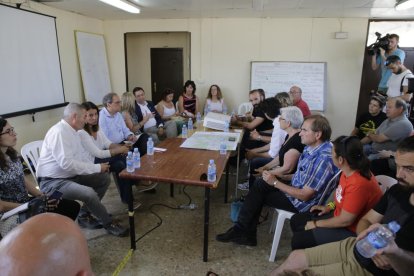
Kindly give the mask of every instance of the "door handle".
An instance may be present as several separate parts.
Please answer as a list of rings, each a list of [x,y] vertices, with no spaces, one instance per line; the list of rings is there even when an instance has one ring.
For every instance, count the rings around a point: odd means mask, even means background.
[[[155,81],[153,84],[153,90],[155,94],[157,90],[157,85]]]

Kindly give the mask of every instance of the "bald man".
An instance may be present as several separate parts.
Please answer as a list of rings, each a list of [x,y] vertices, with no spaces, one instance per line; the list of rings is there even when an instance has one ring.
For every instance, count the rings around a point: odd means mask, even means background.
[[[15,228],[0,241],[0,267],[1,275],[17,275],[46,276],[50,275],[69,276],[79,276],[94,275],[91,268],[90,260],[86,241],[79,227],[70,219],[61,215],[48,213],[44,213],[33,217]]]

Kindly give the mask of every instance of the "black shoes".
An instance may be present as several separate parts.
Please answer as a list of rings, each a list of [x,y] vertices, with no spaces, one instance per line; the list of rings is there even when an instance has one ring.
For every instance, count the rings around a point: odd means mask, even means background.
[[[129,229],[123,227],[117,223],[112,222],[104,227],[106,231],[110,234],[115,236],[122,237],[128,236],[129,232]]]
[[[90,214],[85,214],[81,216],[78,216],[78,218],[77,218],[79,226],[83,228],[95,230],[93,229],[99,229],[103,228],[102,224],[94,217]]]
[[[222,242],[231,242],[242,245],[252,246],[256,246],[257,242],[256,235],[247,233],[241,230],[236,227],[232,227],[226,232],[222,234],[220,234],[216,236],[216,240]]]

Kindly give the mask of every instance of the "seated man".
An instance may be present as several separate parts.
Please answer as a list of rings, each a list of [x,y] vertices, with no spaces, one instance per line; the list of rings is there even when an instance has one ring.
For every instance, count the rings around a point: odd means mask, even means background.
[[[290,89],[289,93],[291,96],[293,103],[293,105],[299,107],[302,112],[304,117],[311,115],[311,113],[307,103],[302,99],[302,90],[300,87],[296,86],[292,86]]]
[[[414,137],[408,137],[399,144],[395,158],[397,166],[397,176],[399,183],[388,190],[377,205],[366,214],[359,222],[357,226],[357,232],[359,236],[303,250],[296,250],[292,252],[282,265],[273,271],[272,275],[281,275],[287,270],[301,271],[309,267],[318,275],[411,275],[414,264],[414,182]],[[375,255],[370,259],[364,258],[357,252],[355,245],[357,241],[365,237],[367,233],[378,227],[380,223],[384,224],[395,220],[401,225],[401,229],[396,233],[395,241],[393,241],[384,248],[377,250]]]
[[[99,126],[107,138],[113,143],[119,144],[125,141],[129,141],[134,143],[133,147],[138,147],[141,156],[146,154],[147,150],[146,146],[148,138],[147,134],[143,133],[136,137],[133,132],[128,129],[122,116],[120,113],[121,109],[121,101],[119,97],[116,93],[107,93],[103,98],[103,104],[104,106],[99,113]]]
[[[368,108],[368,112],[363,114],[356,120],[355,127],[351,133],[352,136],[358,136],[359,139],[363,139],[365,137],[370,133],[375,133],[376,129],[380,126],[383,121],[387,119],[386,114],[382,110],[384,106],[385,102],[385,98],[380,95],[375,95],[377,96],[372,96]]]
[[[364,151],[370,160],[378,159],[380,151],[385,150],[395,151],[398,143],[410,135],[413,130],[413,126],[406,116],[407,108],[406,103],[401,98],[396,97],[392,98],[388,98],[386,105],[386,112],[387,118],[378,128],[375,133],[370,133],[360,141],[364,145]]]
[[[75,223],[70,219],[60,215],[54,214],[40,214],[26,221],[17,227],[4,237],[0,243],[0,271],[3,276],[14,275],[30,275],[34,276],[59,275],[78,275],[89,276],[93,275],[90,260],[87,243],[83,234]]]
[[[330,179],[334,176],[337,170],[333,163],[331,155],[332,145],[329,140],[331,135],[331,129],[329,123],[326,118],[320,115],[311,115],[306,118],[303,124],[300,134],[301,142],[307,146],[300,157],[296,172],[293,176],[291,186],[285,183],[266,171],[263,174],[263,179],[256,181],[250,190],[240,211],[237,223],[225,233],[217,235],[216,240],[223,242],[233,242],[239,244],[254,246],[257,244],[256,237],[256,229],[263,204],[296,213],[308,211],[311,206],[317,204]]]
[[[128,235],[128,230],[113,222],[111,217],[103,205],[100,200],[103,198],[110,183],[109,175],[107,174],[109,167],[108,163],[95,164],[84,157],[84,150],[79,135],[77,131],[83,129],[86,118],[86,109],[79,104],[75,103],[69,103],[64,110],[63,119],[49,129],[44,139],[38,162],[36,173],[39,181],[39,185],[42,192],[49,194],[57,190],[63,193],[63,198],[73,200],[81,200],[84,204],[78,217],[78,223],[84,227],[94,229],[104,227],[108,233],[117,236],[124,236]],[[102,225],[92,216],[90,215],[89,211],[101,221]]]
[[[132,90],[135,97],[135,112],[138,118],[138,123],[141,127],[141,131],[146,133],[152,136],[155,144],[159,143],[160,139],[165,136],[168,137],[177,137],[177,129],[176,125],[174,121],[166,121],[164,122],[156,109],[154,104],[150,101],[146,101],[145,96],[145,91],[140,87],[136,87]]]

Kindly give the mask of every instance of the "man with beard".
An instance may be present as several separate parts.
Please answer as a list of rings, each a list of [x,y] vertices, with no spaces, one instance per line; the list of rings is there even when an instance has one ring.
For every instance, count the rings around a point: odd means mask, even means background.
[[[411,275],[414,262],[414,140],[412,136],[405,139],[399,144],[395,157],[397,168],[397,176],[399,183],[388,190],[377,205],[366,214],[359,222],[357,226],[358,237],[327,244],[303,250],[296,250],[292,252],[282,265],[273,271],[272,275],[279,275],[288,270],[301,271],[310,267],[316,274],[325,275]],[[383,224],[387,224],[392,221],[397,221],[402,228],[396,233],[395,240],[390,242],[386,247],[377,250],[375,255],[371,258],[364,258],[357,251],[355,247],[356,242]]]

